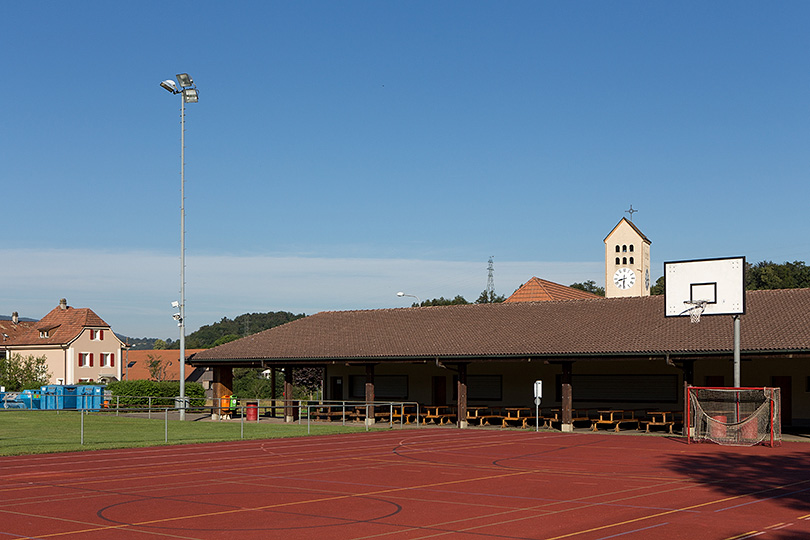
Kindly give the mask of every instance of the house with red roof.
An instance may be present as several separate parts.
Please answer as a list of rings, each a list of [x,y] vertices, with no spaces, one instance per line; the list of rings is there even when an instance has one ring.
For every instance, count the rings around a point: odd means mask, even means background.
[[[68,305],[66,299],[61,299],[59,305],[37,322],[24,322],[15,317],[10,321],[3,321],[1,350],[8,357],[17,354],[24,356],[45,357],[51,384],[74,384],[82,382],[96,382],[121,379],[122,369],[122,354],[126,346],[115,334],[107,323],[89,308],[75,308]]]
[[[532,277],[531,279],[522,285],[510,296],[504,301],[505,303],[522,302],[553,301],[603,298],[592,293],[566,286],[536,277]]]

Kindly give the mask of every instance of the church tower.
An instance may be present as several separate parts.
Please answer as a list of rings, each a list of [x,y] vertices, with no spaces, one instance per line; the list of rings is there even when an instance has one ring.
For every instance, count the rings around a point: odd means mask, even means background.
[[[650,249],[651,241],[629,220],[623,218],[604,239],[605,247],[605,294],[606,298],[646,296],[650,295]]]

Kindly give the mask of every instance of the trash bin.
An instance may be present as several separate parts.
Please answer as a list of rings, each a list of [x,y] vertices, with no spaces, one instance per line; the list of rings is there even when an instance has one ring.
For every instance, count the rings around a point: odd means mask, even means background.
[[[220,400],[221,415],[225,416],[229,415],[230,411],[231,400],[232,396],[222,396]]]
[[[258,402],[250,401],[252,402],[247,402],[246,407],[246,417],[248,421],[258,421]]]

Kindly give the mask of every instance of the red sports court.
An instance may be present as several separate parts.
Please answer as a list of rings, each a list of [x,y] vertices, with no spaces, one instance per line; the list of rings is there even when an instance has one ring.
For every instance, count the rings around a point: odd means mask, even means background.
[[[162,539],[373,539],[388,540],[440,538],[467,539],[730,539],[784,540],[810,537],[810,445],[788,441],[777,447],[724,447],[709,443],[687,445],[681,437],[428,428],[343,435],[1,458],[0,538]]]

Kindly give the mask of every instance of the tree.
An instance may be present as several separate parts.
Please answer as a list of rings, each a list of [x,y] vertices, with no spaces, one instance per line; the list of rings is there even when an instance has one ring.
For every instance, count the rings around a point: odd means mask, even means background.
[[[37,357],[30,355],[24,358],[21,354],[17,353],[8,358],[0,358],[0,386],[4,386],[9,391],[20,391],[26,389],[31,389],[38,388],[48,383],[50,379],[50,374],[47,370],[47,360],[45,356]]]
[[[501,303],[505,301],[506,297],[503,295],[497,295],[494,291],[490,292],[484,290],[479,296],[475,303],[478,304]]]
[[[151,354],[147,355],[147,367],[149,371],[151,379],[155,381],[164,381],[166,378],[166,373],[171,362],[165,362],[162,357]]]
[[[162,350],[167,349],[167,342],[161,339],[156,339],[153,344],[153,349],[158,350]]]
[[[233,341],[234,341],[240,338],[241,337],[235,334],[230,334],[225,336],[224,336],[216,340],[213,345],[216,346]]]
[[[777,264],[771,261],[762,261],[754,265],[746,264],[745,281],[745,290],[779,289],[802,288],[810,287],[810,267],[807,267],[803,261],[786,262],[782,264]]]
[[[591,293],[600,296],[605,296],[605,288],[596,285],[595,281],[591,280],[588,280],[583,283],[573,283],[568,287]]]
[[[423,301],[419,303],[413,303],[411,307],[424,307],[435,306],[458,305],[464,305],[469,303],[463,296],[458,295],[452,299],[441,297]]]
[[[665,292],[665,276],[662,276],[658,278],[655,284],[650,289],[650,295],[663,295]]]

